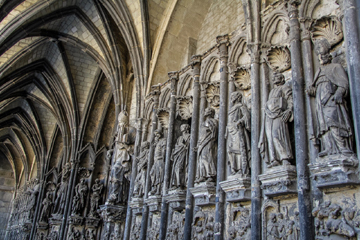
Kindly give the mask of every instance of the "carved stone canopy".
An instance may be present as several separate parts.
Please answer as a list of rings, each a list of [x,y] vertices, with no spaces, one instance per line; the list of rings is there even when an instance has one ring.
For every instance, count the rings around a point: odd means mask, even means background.
[[[267,55],[266,60],[269,65],[273,71],[278,72],[283,72],[291,68],[291,59],[290,52],[288,48],[283,46],[273,46],[267,51]]]
[[[165,108],[160,108],[159,110],[158,108],[157,114],[159,121],[163,129],[167,129],[169,124],[169,109]]]
[[[192,117],[193,107],[192,96],[180,96],[178,97],[177,98],[177,112],[178,116],[180,116],[182,120],[187,120],[191,118]]]
[[[250,73],[248,69],[243,67],[237,66],[231,73],[231,78],[234,82],[235,86],[240,90],[249,90],[251,87],[251,77]]]
[[[341,23],[335,16],[326,16],[319,19],[315,20],[312,24],[310,28],[311,37],[313,42],[323,38],[327,39],[331,46],[333,46],[340,42],[343,38],[342,24]]]
[[[219,107],[220,103],[220,82],[209,82],[205,88],[206,90],[206,98],[209,103],[212,107]]]

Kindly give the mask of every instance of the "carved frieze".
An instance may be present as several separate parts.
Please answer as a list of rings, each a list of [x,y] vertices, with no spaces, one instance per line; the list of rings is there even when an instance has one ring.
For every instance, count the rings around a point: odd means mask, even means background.
[[[182,212],[174,211],[172,215],[171,223],[169,225],[167,229],[166,239],[182,240],[183,239],[184,229],[185,217],[185,213],[183,210]]]
[[[214,239],[214,233],[215,223],[213,214],[211,212],[207,212],[203,211],[201,208],[195,214],[192,226],[192,239],[200,240],[203,239]]]
[[[227,231],[229,238],[229,240],[244,240],[251,239],[251,218],[250,209],[244,207],[239,204],[232,206],[230,217],[230,224]]]

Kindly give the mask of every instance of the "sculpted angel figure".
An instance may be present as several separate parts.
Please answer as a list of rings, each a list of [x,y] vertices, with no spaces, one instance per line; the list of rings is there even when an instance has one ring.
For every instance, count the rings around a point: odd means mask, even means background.
[[[88,191],[88,187],[86,183],[84,178],[82,178],[75,188],[75,195],[73,199],[73,213],[75,214],[82,210],[85,206],[85,202],[87,193]]]
[[[227,138],[227,150],[229,158],[229,163],[231,170],[231,175],[239,174],[245,176],[249,173],[249,169],[251,156],[250,139],[251,124],[250,113],[246,106],[242,102],[242,94],[239,92],[233,92],[231,95],[232,106],[229,112],[229,117],[225,138]]]
[[[190,126],[187,124],[183,124],[180,128],[182,134],[177,140],[174,150],[173,150],[171,159],[173,162],[173,167],[171,175],[171,188],[174,189],[179,188],[183,188],[185,185],[186,166],[187,167],[189,153],[190,135],[189,130],[190,132]]]
[[[166,139],[162,137],[162,134],[160,130],[156,130],[155,133],[155,138],[154,142],[155,146],[154,157],[154,163],[152,167],[150,172],[151,184],[152,188],[150,194],[153,195],[160,195],[161,193],[161,188],[164,176],[164,166],[166,150]]]
[[[266,159],[266,147],[268,154],[268,158],[266,161],[268,168],[280,165],[288,165],[290,164],[289,160],[293,159],[288,127],[288,122],[293,121],[293,108],[292,91],[291,87],[285,84],[285,78],[283,74],[275,72],[273,78],[274,88],[270,91],[268,99],[265,105],[264,123],[262,129],[262,131],[259,143],[260,152],[263,158]]]
[[[316,120],[317,124],[316,133],[316,138],[320,140],[321,144],[321,150],[319,153],[319,157],[335,154],[353,154],[352,143],[352,130],[345,99],[349,91],[349,84],[347,75],[341,64],[331,62],[332,58],[330,54],[330,50],[331,46],[326,39],[322,39],[315,42],[315,49],[319,57],[320,63],[321,65],[315,75],[314,80],[311,85],[307,90],[308,94],[316,99]]]
[[[204,181],[208,181],[210,182],[214,181],[214,177],[216,176],[216,170],[217,148],[218,125],[218,121],[214,118],[215,114],[215,110],[212,108],[206,108],[204,113],[205,117],[205,121],[201,125],[200,130],[200,134],[197,148],[198,158],[198,165],[196,177],[196,182],[199,183]]]
[[[62,214],[65,206],[66,196],[66,194],[68,186],[68,180],[70,176],[71,168],[70,163],[66,163],[62,171],[62,180],[60,184],[58,184],[57,196],[55,202],[54,207],[55,211],[53,211],[57,214]]]
[[[144,190],[146,179],[147,164],[148,160],[150,144],[148,141],[144,141],[141,146],[141,150],[140,154],[137,158],[137,168],[138,170],[137,175],[135,180],[134,191],[134,196],[142,197],[144,194]]]

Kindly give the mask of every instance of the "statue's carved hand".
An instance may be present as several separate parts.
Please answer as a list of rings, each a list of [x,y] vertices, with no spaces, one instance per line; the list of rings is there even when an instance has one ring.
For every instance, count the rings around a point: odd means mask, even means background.
[[[337,92],[334,94],[334,101],[338,104],[342,104],[343,100],[343,97],[341,93]]]
[[[282,116],[282,121],[285,122],[289,121],[290,118],[292,114],[292,111],[291,110],[288,110],[284,111],[284,112]]]
[[[315,96],[316,92],[316,88],[312,86],[311,86],[306,89],[306,93],[310,96]]]

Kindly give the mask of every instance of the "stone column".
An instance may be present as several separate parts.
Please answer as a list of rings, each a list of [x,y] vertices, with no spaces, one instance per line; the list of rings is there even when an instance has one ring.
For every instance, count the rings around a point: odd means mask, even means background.
[[[155,86],[150,94],[152,95],[153,107],[152,123],[151,136],[151,142],[152,144],[154,140],[154,133],[157,128],[157,114],[156,114],[158,107],[159,104],[160,88],[159,86]],[[155,146],[151,144],[149,152],[149,155],[147,167],[146,179],[144,195],[144,199],[148,198],[148,194],[150,189],[150,170],[153,163],[154,154]],[[141,229],[140,238],[141,240],[145,240],[146,238],[147,227],[148,223],[149,207],[146,205],[144,205],[142,213]]]
[[[309,188],[309,173],[307,165],[308,163],[308,151],[307,146],[306,125],[304,124],[306,121],[305,101],[304,80],[302,74],[302,64],[300,38],[300,28],[298,12],[298,7],[302,1],[296,0],[290,0],[288,6],[288,13],[290,21],[290,35],[289,33],[291,48],[291,59],[293,91],[294,119],[294,133],[296,149],[295,149],[297,176],[298,203],[300,222],[300,239],[314,239],[311,211],[311,200]]]
[[[360,69],[359,65],[360,59],[360,45],[359,30],[357,10],[360,5],[356,6],[355,0],[343,0],[343,10],[344,18],[343,18],[345,38],[346,50],[347,66],[349,78],[349,82],[350,96],[352,108],[352,114],[354,121],[354,134],[356,143],[357,155],[359,158],[360,154],[360,86],[359,82],[360,76]],[[359,5],[360,1],[357,1]]]
[[[184,233],[184,240],[191,240],[191,228],[193,217],[193,196],[189,189],[194,187],[194,183],[196,170],[196,158],[197,154],[193,149],[197,146],[199,125],[200,89],[200,82],[199,84],[200,75],[201,55],[196,55],[191,58],[193,73],[193,110],[191,124],[191,128],[190,151],[188,167],[188,181],[186,197],[186,203]]]
[[[258,145],[261,127],[260,125],[261,119],[261,115],[260,111],[261,107],[260,98],[261,100],[260,89],[260,43],[248,43],[248,47],[250,52],[251,60],[251,233],[252,239],[261,239],[261,192],[260,185],[259,176],[261,172],[261,158],[259,152]]]
[[[142,141],[142,137],[144,122],[147,120],[143,118],[138,118],[136,122],[137,127],[136,138],[134,154],[134,156],[132,156],[132,168],[130,185],[129,190],[128,202],[130,202],[132,197],[133,197],[133,193],[136,175],[137,173],[137,167],[136,158],[139,154]],[[129,239],[131,229],[132,215],[132,210],[129,203],[128,203],[127,208],[126,219],[124,233],[124,240]]]
[[[219,183],[225,180],[226,166],[226,142],[225,135],[227,123],[228,91],[228,68],[227,64],[228,60],[228,47],[230,43],[228,34],[223,36],[218,36],[216,39],[219,52],[220,62],[220,99],[219,118],[218,141],[217,168],[216,200],[215,199],[216,204],[215,223],[216,225],[220,226],[219,232],[215,232],[215,239],[222,239],[224,226],[223,227],[224,217],[224,210],[225,194]]]
[[[178,77],[178,72],[170,72],[168,73],[171,83],[170,110],[169,121],[167,141],[166,151],[165,170],[164,180],[162,192],[161,215],[160,229],[159,238],[161,240],[165,239],[166,235],[167,224],[168,214],[168,206],[165,195],[167,194],[169,182],[170,182],[171,166],[171,156],[173,144],[174,134],[174,130],[176,110],[176,97]]]

